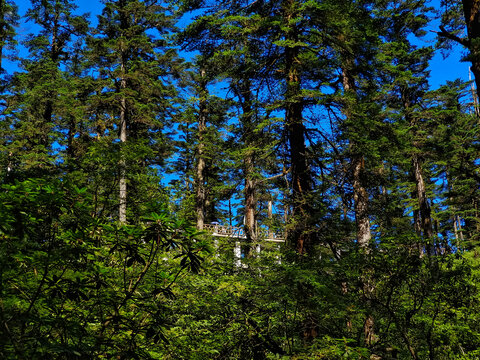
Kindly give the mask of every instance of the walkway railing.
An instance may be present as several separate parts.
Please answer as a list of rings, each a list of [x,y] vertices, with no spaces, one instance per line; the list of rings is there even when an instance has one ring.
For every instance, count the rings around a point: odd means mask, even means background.
[[[239,239],[246,239],[246,235],[243,227],[238,227],[225,225],[213,224],[205,224],[203,229],[213,236],[224,237]],[[269,229],[265,228],[261,228],[257,230],[257,237],[263,241],[278,242],[285,242],[284,236]]]

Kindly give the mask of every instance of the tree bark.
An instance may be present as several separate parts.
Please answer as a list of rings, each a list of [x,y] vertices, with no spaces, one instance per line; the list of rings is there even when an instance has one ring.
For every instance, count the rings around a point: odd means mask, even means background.
[[[127,188],[126,173],[125,146],[127,139],[127,124],[126,107],[127,107],[125,95],[122,92],[120,100],[119,129],[120,149],[119,172],[119,223],[127,223],[127,218],[126,214],[127,210]],[[125,68],[125,62],[122,55],[121,68],[122,77],[120,81],[120,91],[124,91],[126,89]]]
[[[351,177],[352,181],[354,205],[356,229],[356,238],[358,246],[367,252],[371,238],[371,232],[369,214],[369,197],[365,185],[365,157],[357,142],[353,139],[350,139],[351,163]],[[353,107],[357,101],[357,91],[354,77],[352,73],[354,62],[351,56],[347,51],[341,54],[343,58],[341,66],[342,76],[342,81],[345,97],[344,114],[348,121],[354,120],[354,111]],[[366,345],[371,346],[379,339],[375,334],[375,321],[372,315],[368,313],[364,323],[364,340]],[[373,292],[374,286],[369,284],[367,279],[363,285],[365,293],[369,295]],[[353,102],[349,99],[349,95],[354,97]],[[343,42],[344,38],[339,40]]]
[[[206,168],[204,134],[205,136],[207,117],[207,108],[205,70],[201,69],[200,74],[201,78],[200,83],[200,99],[199,106],[198,129],[198,138],[197,157],[198,155],[196,170],[196,177],[195,181],[196,189],[196,228],[199,230],[203,230],[205,221],[206,203],[205,174]]]
[[[414,195],[416,195],[419,208],[414,210],[414,223],[415,231],[420,237],[422,234],[424,239],[431,239],[433,236],[433,228],[431,216],[431,210],[427,195],[426,187],[423,173],[421,157],[418,155],[417,151],[421,150],[418,142],[415,138],[417,135],[415,129],[416,121],[410,113],[411,102],[408,99],[408,92],[404,90],[402,94],[404,108],[406,112],[406,121],[412,129],[413,142],[412,144],[415,151],[411,158],[412,168],[412,177],[415,183],[415,188]],[[427,253],[431,255],[433,248],[431,245],[427,244]],[[420,255],[422,255],[423,251],[420,247]]]
[[[480,93],[480,45],[476,43],[480,36],[480,0],[462,0],[463,11],[466,24],[469,44],[469,48],[471,59],[472,66],[471,68],[475,78],[475,82],[477,91],[477,97]]]
[[[286,83],[285,102],[285,120],[290,148],[290,156],[292,180],[292,216],[295,226],[292,235],[296,249],[299,254],[307,253],[313,242],[313,234],[308,231],[307,225],[308,219],[311,215],[312,210],[309,204],[308,195],[311,191],[311,177],[308,170],[307,159],[307,150],[305,142],[305,127],[303,121],[303,109],[304,105],[301,93],[301,79],[298,68],[300,47],[293,45],[288,45],[285,49],[285,79]],[[283,1],[284,15],[285,21],[288,25],[288,29],[286,35],[287,40],[294,44],[298,42],[298,28],[294,25],[289,24],[296,15],[296,3],[292,0]]]
[[[364,178],[365,164],[364,155],[358,152],[356,143],[351,141],[351,146],[353,153],[351,157],[353,194],[356,226],[356,239],[360,247],[365,248],[367,247],[371,239],[371,234],[368,205],[369,199],[364,183]],[[342,67],[343,86],[345,94],[356,92],[354,79],[348,68],[349,59],[344,59],[345,64]],[[344,113],[347,118],[352,118],[352,110],[350,109],[350,105],[347,104],[344,110]]]
[[[439,26],[441,31],[437,32],[438,35],[456,42],[462,45],[469,50],[470,54],[469,59],[472,65],[470,70],[474,73],[477,97],[480,98],[480,42],[478,41],[480,38],[480,0],[462,0],[463,15],[467,31],[467,38],[462,38],[447,30],[443,26]]]
[[[417,194],[420,213],[421,224],[424,236],[427,238],[431,238],[433,235],[433,230],[431,216],[431,210],[426,193],[426,190],[421,163],[417,155],[414,155],[412,160],[413,166],[416,182],[416,190]]]
[[[432,239],[433,235],[433,229],[431,217],[431,209],[426,192],[426,188],[423,174],[422,165],[418,155],[413,155],[412,160],[412,166],[414,174],[416,186],[416,192],[418,204],[418,217],[415,221],[419,220],[422,232],[424,239]],[[433,253],[433,249],[432,245],[427,243],[427,251],[428,255]]]
[[[273,201],[271,200],[269,200],[267,204],[267,212],[268,224],[269,228],[268,237],[271,239],[273,239],[275,234],[273,230]]]
[[[127,222],[127,188],[126,171],[125,146],[127,142],[127,101],[124,93],[127,86],[126,74],[127,72],[127,55],[125,49],[120,49],[119,57],[120,59],[120,102],[119,125],[120,154],[119,167],[119,222],[123,224]],[[128,16],[125,12],[120,12],[120,28],[124,30],[129,28],[128,20]],[[118,5],[123,10],[127,3],[123,0],[120,0]]]
[[[56,95],[55,89],[48,89],[47,92],[45,102],[45,107],[43,113],[43,120],[45,129],[44,129],[39,137],[40,145],[44,146],[46,151],[49,144],[48,133],[51,126],[53,113],[54,109],[54,104],[52,99],[54,99]],[[56,8],[54,8],[55,13],[53,23],[51,30],[52,34],[50,54],[50,59],[58,68],[59,64],[59,57],[62,50],[58,41],[59,22],[58,22],[60,14],[58,13]],[[51,76],[56,76],[56,74],[51,74]]]
[[[253,251],[252,244],[257,241],[257,231],[256,227],[257,211],[257,192],[258,182],[255,173],[255,163],[256,153],[255,146],[256,136],[254,132],[255,128],[255,122],[253,114],[254,108],[251,79],[243,79],[236,89],[240,99],[243,114],[241,118],[242,128],[242,141],[245,147],[243,155],[244,196],[244,227],[247,245],[247,257],[253,256]]]
[[[254,158],[253,153],[249,152],[244,158],[245,170],[245,215],[245,231],[248,244],[252,244],[257,241],[256,226],[256,212],[257,198],[256,200],[257,181],[253,178],[254,170]]]
[[[368,194],[363,184],[363,173],[365,168],[363,155],[352,157],[353,175],[354,205],[355,211],[355,215],[357,234],[357,241],[360,247],[364,248],[368,247],[371,238],[370,221],[368,215]]]

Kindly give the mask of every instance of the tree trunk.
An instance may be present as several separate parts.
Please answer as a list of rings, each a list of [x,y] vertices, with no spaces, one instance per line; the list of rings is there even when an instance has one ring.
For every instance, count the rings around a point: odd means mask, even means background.
[[[416,183],[416,191],[417,195],[423,234],[426,238],[430,238],[433,236],[433,232],[431,216],[431,210],[426,193],[426,190],[421,163],[417,155],[414,155],[412,160]]]
[[[305,142],[305,128],[303,122],[303,99],[301,96],[301,80],[298,68],[300,50],[298,46],[287,46],[285,49],[285,78],[286,82],[285,103],[285,120],[290,148],[290,155],[292,183],[292,217],[295,224],[292,234],[296,249],[299,254],[307,253],[313,242],[313,234],[309,233],[307,227],[308,219],[311,215],[312,210],[309,204],[308,194],[311,192],[311,178],[308,170],[307,159],[307,150]],[[285,14],[284,13],[285,20],[289,27],[286,34],[286,38],[294,44],[298,42],[298,30],[296,26],[289,24],[296,15],[296,6],[295,1],[288,0],[283,2]]]
[[[423,175],[423,172],[420,159],[419,159],[418,155],[413,155],[412,160],[412,164],[414,175],[416,187],[416,192],[418,204],[418,218],[416,221],[420,220],[420,224],[422,232],[424,239],[432,239],[433,235],[433,229],[431,217],[431,210],[426,193],[426,188]],[[427,254],[433,254],[434,250],[431,244],[427,243]]]
[[[121,76],[120,83],[120,103],[119,126],[120,153],[119,168],[119,222],[123,224],[127,222],[127,188],[126,171],[125,147],[127,140],[127,103],[124,91],[127,87],[126,72],[127,74],[127,56],[124,50],[120,50],[120,72]],[[121,11],[120,22],[120,26],[122,30],[127,29],[129,27],[127,14]],[[126,1],[122,0],[118,2],[120,7],[123,10],[126,5]]]
[[[453,33],[448,31],[443,26],[439,26],[441,31],[436,33],[441,37],[447,38],[462,45],[469,50],[469,59],[472,65],[470,70],[474,73],[477,97],[480,98],[480,19],[480,0],[462,0],[463,15],[467,31],[467,38],[462,38]]]
[[[125,146],[127,139],[127,124],[126,107],[127,107],[125,95],[122,92],[120,102],[119,129],[120,149],[119,172],[119,223],[126,223],[127,219],[126,213],[127,211],[127,190],[126,173]],[[126,89],[125,68],[125,62],[122,55],[121,69],[122,77],[120,81],[120,91],[124,91]]]
[[[455,215],[455,218],[458,225],[457,226],[458,231],[459,233],[459,237],[462,244],[463,244],[464,238],[463,234],[463,230],[460,217],[457,215]],[[457,249],[459,246],[459,244],[457,244]]]
[[[365,157],[358,145],[354,140],[350,139],[351,163],[351,173],[355,214],[356,232],[356,239],[359,246],[367,251],[371,238],[371,232],[369,214],[369,197],[365,185]],[[344,114],[349,121],[353,120],[354,109],[352,107],[356,103],[351,104],[348,95],[350,94],[355,96],[355,103],[357,100],[355,80],[351,72],[354,63],[350,54],[345,53],[342,60],[342,81],[344,93],[347,97],[345,100]],[[367,346],[371,346],[375,342],[379,340],[375,333],[375,322],[372,315],[368,313],[364,323],[364,341]],[[364,290],[367,296],[373,292],[374,288],[367,280],[364,284]]]
[[[254,109],[253,98],[250,79],[244,79],[237,90],[240,96],[243,115],[241,118],[243,135],[242,138],[245,148],[243,156],[243,175],[245,180],[244,185],[244,227],[247,245],[247,257],[253,256],[253,251],[252,244],[257,241],[256,217],[257,197],[257,187],[258,183],[255,176],[255,161],[256,155],[255,146],[256,136],[254,132],[255,126],[253,113]]]
[[[365,163],[363,154],[358,153],[357,146],[354,142],[351,142],[351,148],[354,150],[351,158],[353,192],[355,216],[356,228],[356,239],[360,247],[365,248],[367,247],[371,239],[371,233],[368,209],[368,193],[364,185],[364,179]],[[350,61],[344,60],[345,64],[342,68],[343,86],[345,94],[351,93],[351,92],[355,93],[355,81],[349,70],[347,65]],[[348,103],[344,109],[344,113],[347,118],[351,118],[352,112]]]
[[[205,70],[201,69],[199,113],[198,122],[198,140],[197,155],[198,157],[196,169],[196,177],[195,181],[196,187],[196,226],[198,230],[203,230],[205,221],[206,203],[205,174],[206,165],[205,156],[205,141],[204,137],[206,129],[207,115],[206,83],[205,80]]]
[[[423,235],[423,239],[431,239],[433,236],[433,227],[431,217],[431,209],[428,200],[423,173],[421,157],[416,152],[421,150],[418,142],[415,138],[417,135],[415,129],[416,122],[410,113],[410,108],[411,104],[408,98],[408,89],[401,92],[404,106],[406,121],[412,129],[413,142],[412,144],[415,151],[411,158],[412,166],[412,177],[415,183],[415,189],[414,194],[417,198],[418,208],[414,210],[414,224],[416,233],[420,236]],[[427,253],[432,255],[433,248],[430,244],[427,243]],[[423,253],[423,249],[420,247],[420,257]]]
[[[257,181],[253,178],[254,170],[254,160],[253,153],[249,152],[245,157],[244,161],[245,167],[245,190],[245,231],[248,245],[252,244],[257,241],[256,226],[256,206],[257,202],[256,197],[256,193]],[[249,253],[250,256],[250,250]]]
[[[273,239],[275,234],[273,230],[273,204],[272,200],[269,200],[267,206],[267,214],[269,230],[268,234],[268,238]]]
[[[477,94],[479,97],[480,91],[480,44],[478,44],[478,40],[480,40],[480,0],[462,0],[464,15],[467,31],[470,55],[472,65],[471,69],[474,74]]]
[[[471,86],[471,91],[472,95],[474,112],[478,119],[479,116],[480,118],[480,111],[479,98],[477,94],[476,89],[472,81]],[[473,80],[472,79],[471,76],[472,72],[472,68],[470,66],[469,68],[469,81]]]
[[[363,156],[354,156],[352,160],[353,172],[353,180],[354,200],[357,240],[360,247],[364,248],[368,247],[371,238],[370,221],[368,217],[368,194],[363,184],[363,174],[365,166]]]

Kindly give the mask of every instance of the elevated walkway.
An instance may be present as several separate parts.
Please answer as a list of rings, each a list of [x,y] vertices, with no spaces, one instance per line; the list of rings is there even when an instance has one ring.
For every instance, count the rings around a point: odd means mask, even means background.
[[[215,224],[204,224],[204,230],[209,233],[213,236],[220,237],[226,237],[236,239],[246,239],[246,235],[243,227],[238,227],[225,225]],[[257,230],[257,237],[263,241],[282,243],[286,241],[283,235],[272,231],[266,228],[261,228]]]

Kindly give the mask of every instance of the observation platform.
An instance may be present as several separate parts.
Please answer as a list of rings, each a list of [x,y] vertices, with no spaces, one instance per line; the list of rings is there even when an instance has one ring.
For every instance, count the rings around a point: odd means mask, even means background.
[[[213,236],[220,237],[226,237],[236,239],[246,239],[244,227],[238,227],[225,225],[215,224],[204,224],[204,230],[209,233]],[[283,235],[266,228],[261,228],[257,230],[257,237],[263,241],[282,243],[286,241]]]

